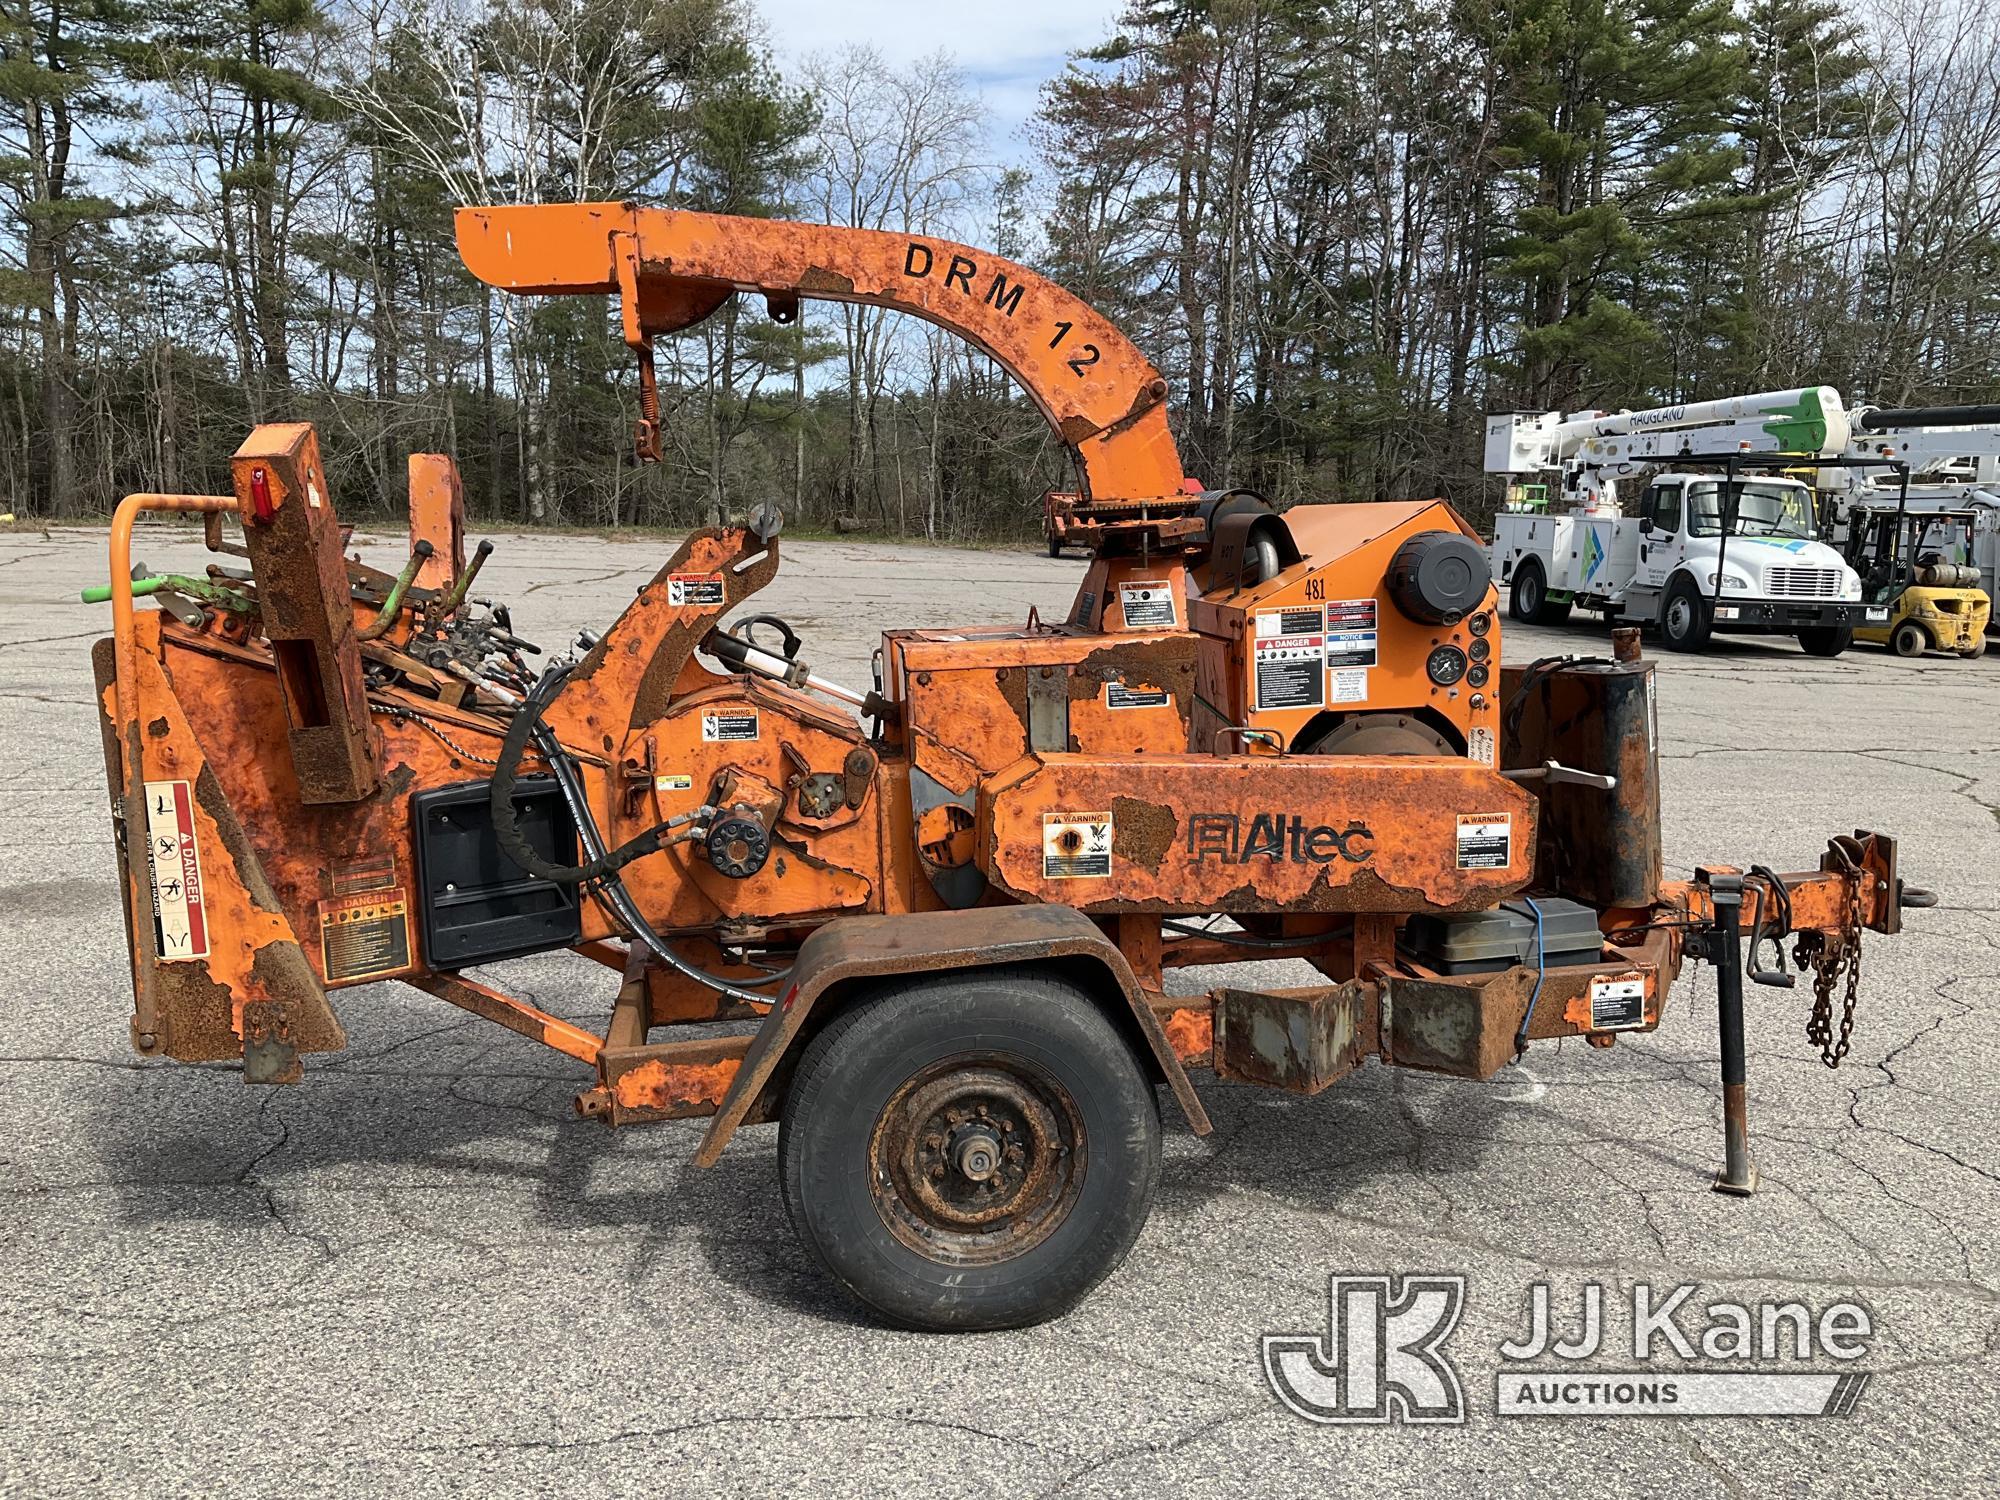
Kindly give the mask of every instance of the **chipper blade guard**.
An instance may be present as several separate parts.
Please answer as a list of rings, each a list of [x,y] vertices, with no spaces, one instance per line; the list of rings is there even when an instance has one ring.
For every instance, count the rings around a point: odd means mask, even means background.
[[[506,610],[470,594],[489,544],[466,554],[458,475],[440,455],[412,458],[411,552],[393,573],[344,557],[332,490],[309,427],[260,427],[234,458],[232,496],[130,496],[112,527],[113,633],[95,655],[132,950],[138,1050],[184,1060],[242,1057],[247,1080],[294,1082],[308,1054],[342,1047],[337,990],[397,978],[578,1060],[580,1112],[614,1123],[712,1116],[696,1160],[711,1164],[741,1125],[786,1117],[784,1188],[809,1250],[872,1308],[923,1327],[988,1327],[1045,1317],[1076,1300],[1130,1245],[1157,1171],[1156,1082],[1197,1132],[1209,1126],[1188,1071],[1312,1094],[1369,1061],[1485,1079],[1539,1039],[1580,1035],[1599,1047],[1657,1026],[1684,956],[1712,958],[1721,974],[1727,1189],[1753,1182],[1744,1112],[1740,952],[1748,935],[1753,978],[1790,983],[1763,955],[1783,937],[1815,977],[1815,1036],[1831,1038],[1829,995],[1855,978],[1861,930],[1894,933],[1905,899],[1888,837],[1835,838],[1816,871],[1708,868],[1686,883],[1662,879],[1652,667],[1623,632],[1614,659],[1501,668],[1501,624],[1476,536],[1441,500],[1297,508],[1282,516],[1248,491],[1204,492],[1181,475],[1157,374],[1103,318],[1023,267],[936,239],[598,205],[464,210],[460,243],[474,272],[509,291],[615,294],[646,371],[652,344],[748,290],[788,320],[806,296],[898,307],[956,330],[1008,366],[1076,454],[1095,557],[1063,622],[887,632],[871,687],[830,682],[786,621],[739,613],[780,566],[776,518],[692,533],[617,619],[542,665]],[[617,971],[600,1028],[556,1018],[467,970],[566,948]],[[145,511],[200,512],[219,561],[204,580],[133,581],[132,522]],[[1315,984],[1168,997],[1165,971],[1253,958],[1304,960]],[[641,447],[658,436],[647,373]]]

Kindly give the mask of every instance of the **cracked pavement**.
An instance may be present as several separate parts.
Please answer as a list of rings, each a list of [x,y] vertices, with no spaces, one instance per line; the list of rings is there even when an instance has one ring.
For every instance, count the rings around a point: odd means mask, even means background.
[[[1874,827],[1900,837],[1906,876],[1942,895],[1895,940],[1870,938],[1852,1054],[1833,1074],[1802,1038],[1810,991],[1749,988],[1751,1132],[1764,1183],[1747,1201],[1708,1191],[1720,1147],[1713,974],[1689,967],[1660,1030],[1605,1051],[1547,1043],[1485,1086],[1371,1066],[1313,1100],[1203,1082],[1213,1138],[1169,1130],[1154,1215],[1125,1268],[1067,1319],[1019,1333],[941,1339],[875,1328],[805,1265],[783,1217],[770,1128],[746,1130],[709,1173],[689,1166],[698,1121],[612,1132],[571,1115],[580,1066],[407,988],[375,985],[336,996],[352,1045],[288,1090],[248,1089],[230,1068],[142,1062],[127,1050],[129,995],[87,654],[109,616],[75,601],[105,570],[102,530],[0,533],[0,794],[12,853],[0,884],[0,1272],[8,1291],[0,1338],[0,1494],[709,1495],[720,1493],[1121,1495],[1354,1492],[1692,1496],[1991,1492],[2000,1325],[1994,1014],[2000,995],[2000,660],[1807,659],[1789,642],[1721,642],[1709,656],[1660,661],[1667,861],[1812,866],[1827,834]],[[1616,1309],[1634,1284],[1702,1283],[1695,1300],[1861,1300],[1874,1312],[1873,1381],[1848,1419],[1496,1419],[1497,1344],[1519,1333],[1529,1284],[1546,1280],[1565,1321],[1591,1278]],[[1315,1427],[1280,1408],[1258,1367],[1261,1332],[1324,1332],[1329,1272],[1464,1272],[1468,1309],[1451,1342],[1473,1414],[1462,1429]],[[822,674],[863,685],[879,628],[1059,616],[1083,565],[1025,554],[803,541],[754,608],[790,617]],[[672,551],[665,540],[500,535],[480,592],[514,600],[520,632],[550,647],[607,620]],[[563,955],[495,970],[556,1014],[594,1020],[608,1006],[615,975]],[[1507,659],[1603,649],[1596,630],[1507,627]],[[136,552],[157,570],[201,568],[193,531],[143,527]],[[1294,965],[1243,965],[1232,982],[1302,983]],[[1600,1367],[1632,1366],[1615,1314]],[[364,558],[394,567],[397,542],[364,535]]]

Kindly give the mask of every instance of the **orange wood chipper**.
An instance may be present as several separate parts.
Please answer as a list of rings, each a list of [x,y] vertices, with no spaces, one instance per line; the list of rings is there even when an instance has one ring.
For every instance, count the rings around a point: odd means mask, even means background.
[[[1159,375],[1104,317],[1019,264],[931,238],[606,205],[464,209],[458,239],[469,268],[508,293],[615,295],[642,375],[641,453],[658,454],[651,344],[748,292],[787,322],[804,296],[878,305],[952,328],[1009,369],[1074,454],[1093,559],[1065,620],[885,633],[872,687],[828,682],[785,621],[735,613],[778,569],[777,516],[692,533],[617,619],[537,671],[504,605],[474,601],[455,472],[435,455],[412,460],[412,552],[395,576],[348,558],[313,430],[264,425],[234,455],[232,496],[132,495],[111,532],[113,633],[94,653],[135,980],[134,1045],[146,1056],[239,1060],[249,1082],[297,1081],[306,1055],[343,1047],[336,991],[395,978],[567,1054],[583,1068],[578,1111],[613,1123],[708,1116],[696,1161],[711,1165],[742,1125],[775,1121],[782,1194],[801,1240],[830,1274],[885,1318],[932,1329],[1016,1326],[1065,1309],[1120,1263],[1146,1218],[1158,1170],[1161,1084],[1192,1131],[1210,1129],[1189,1071],[1310,1095],[1372,1060],[1484,1080],[1540,1039],[1579,1036],[1600,1047],[1655,1027],[1684,957],[1718,964],[1725,1190],[1753,1187],[1745,1108],[1741,973],[1790,985],[1778,939],[1790,939],[1830,1059],[1836,986],[1850,1020],[1862,929],[1892,934],[1907,903],[1887,836],[1836,837],[1813,872],[1708,867],[1686,882],[1662,878],[1653,674],[1628,636],[1611,658],[1500,666],[1500,621],[1479,541],[1443,501],[1297,507],[1280,515],[1251,492],[1186,490]],[[548,1014],[467,971],[564,948],[618,971],[601,1034]],[[132,577],[132,523],[145,511],[201,512],[218,561],[204,579]],[[1253,959],[1303,959],[1320,983],[1168,996],[1165,970]]]

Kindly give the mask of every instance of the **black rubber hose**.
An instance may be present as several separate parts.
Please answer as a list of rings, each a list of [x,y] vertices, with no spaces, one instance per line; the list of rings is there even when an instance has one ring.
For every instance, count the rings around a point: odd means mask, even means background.
[[[496,840],[502,852],[525,872],[557,884],[573,885],[611,875],[627,864],[659,850],[668,827],[664,823],[645,830],[615,850],[576,866],[556,865],[542,858],[518,830],[513,798],[520,775],[520,765],[529,742],[540,725],[542,715],[569,674],[568,666],[548,669],[523,700],[512,721],[498,753],[490,783],[490,812]]]

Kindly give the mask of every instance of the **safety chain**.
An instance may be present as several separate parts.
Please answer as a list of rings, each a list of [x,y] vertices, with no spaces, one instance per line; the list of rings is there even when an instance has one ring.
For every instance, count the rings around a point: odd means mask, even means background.
[[[414,723],[425,729],[440,741],[457,756],[467,761],[491,767],[497,765],[497,761],[471,752],[453,741],[426,716],[397,706],[371,702],[370,707],[376,712],[392,718]]]
[[[1844,929],[1830,939],[1818,931],[1801,932],[1794,950],[1794,960],[1802,969],[1810,966],[1814,975],[1814,1006],[1805,1029],[1806,1040],[1820,1048],[1823,1064],[1836,1070],[1849,1050],[1859,992],[1861,935],[1863,928],[1860,870],[1849,860],[1849,919]],[[1845,991],[1842,1015],[1836,1040],[1832,1017],[1833,990],[1842,970],[1845,974]]]

